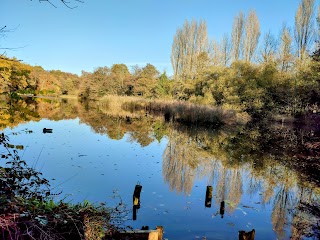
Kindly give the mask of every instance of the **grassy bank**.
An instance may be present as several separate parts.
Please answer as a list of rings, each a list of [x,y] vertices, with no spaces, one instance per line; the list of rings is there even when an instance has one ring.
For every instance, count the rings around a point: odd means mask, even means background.
[[[72,240],[79,239],[101,239],[107,236],[111,236],[117,232],[117,228],[111,222],[112,214],[111,216],[112,210],[102,206],[96,206],[87,202],[75,205],[67,204],[62,202],[56,203],[52,201],[41,201],[37,199],[29,199],[19,198],[11,202],[11,206],[15,206],[15,209],[8,209],[4,212],[2,211],[0,219],[0,238],[9,240],[22,239],[68,239]]]

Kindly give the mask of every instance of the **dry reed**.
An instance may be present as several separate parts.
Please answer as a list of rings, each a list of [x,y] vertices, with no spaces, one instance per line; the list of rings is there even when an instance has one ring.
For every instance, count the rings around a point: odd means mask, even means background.
[[[108,111],[114,112],[118,115],[128,116],[128,114],[132,114],[138,112],[148,113],[156,116],[162,115],[166,121],[178,121],[186,124],[205,125],[220,125],[224,124],[228,125],[237,124],[244,124],[250,120],[248,114],[239,112],[232,110],[225,110],[219,107],[215,107],[206,105],[201,105],[183,101],[165,100],[150,100],[137,97],[115,96],[105,96],[100,100],[101,106],[107,107]]]

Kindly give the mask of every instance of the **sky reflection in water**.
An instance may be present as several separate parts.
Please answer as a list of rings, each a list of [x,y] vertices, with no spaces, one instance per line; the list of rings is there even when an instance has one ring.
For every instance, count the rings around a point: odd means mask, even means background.
[[[35,165],[51,183],[56,192],[64,191],[57,199],[66,197],[67,201],[78,202],[86,199],[97,203],[110,201],[114,190],[120,195],[124,203],[131,209],[134,186],[139,182],[142,186],[141,198],[136,221],[128,220],[127,224],[138,228],[147,225],[153,228],[157,225],[164,226],[166,239],[196,239],[205,236],[209,239],[236,239],[240,230],[256,229],[256,239],[285,239],[299,232],[290,226],[290,222],[299,222],[299,216],[303,213],[294,212],[300,200],[309,201],[319,198],[319,194],[310,187],[302,186],[294,172],[276,163],[273,158],[264,157],[262,166],[257,166],[257,159],[248,160],[249,155],[243,156],[248,159],[242,160],[243,155],[234,153],[235,149],[224,148],[221,143],[231,136],[226,132],[213,132],[212,137],[204,132],[191,134],[178,128],[167,128],[166,134],[159,142],[152,131],[144,135],[153,139],[149,145],[147,140],[138,142],[138,133],[128,131],[123,135],[119,135],[118,140],[109,138],[107,134],[99,134],[90,126],[77,119],[52,121],[44,118],[38,122],[28,122],[11,129],[5,129],[5,133],[9,135],[11,144],[26,146],[21,153],[30,165]],[[213,186],[212,208],[205,208],[206,188],[209,184]],[[225,200],[225,212],[222,219],[220,213],[220,203]],[[42,134],[42,128],[53,128],[53,134]],[[239,158],[240,164],[233,164]],[[27,134],[26,130],[33,130]]]

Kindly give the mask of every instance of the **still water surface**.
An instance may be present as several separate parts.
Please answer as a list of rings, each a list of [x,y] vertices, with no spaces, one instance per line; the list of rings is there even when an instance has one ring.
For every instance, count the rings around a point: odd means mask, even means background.
[[[56,199],[65,198],[66,201],[75,202],[86,200],[96,203],[114,204],[113,195],[119,195],[127,208],[133,209],[133,192],[136,184],[142,184],[140,207],[137,211],[136,221],[132,219],[132,210],[129,214],[126,223],[134,228],[163,226],[165,231],[164,237],[168,239],[200,239],[204,236],[208,239],[237,239],[239,229],[249,231],[255,228],[257,239],[287,239],[291,237],[300,238],[316,238],[313,228],[319,220],[316,216],[300,210],[299,205],[303,202],[310,203],[319,201],[319,187],[314,181],[301,178],[300,174],[282,163],[291,159],[285,150],[296,142],[295,130],[279,127],[267,131],[258,127],[242,127],[230,129],[211,129],[181,126],[174,123],[166,123],[160,118],[139,113],[123,113],[112,111],[105,106],[84,106],[74,101],[39,101],[20,106],[38,113],[21,121],[16,120],[2,130],[9,136],[11,144],[24,146],[20,153],[27,162],[41,172],[49,180],[56,193],[63,191]],[[213,187],[211,206],[205,206],[207,185]],[[288,135],[274,145],[262,146],[273,141],[272,135],[279,136]],[[52,128],[54,132],[44,134],[42,128]],[[224,212],[220,207],[223,200],[225,204]],[[283,139],[289,139],[284,144]]]

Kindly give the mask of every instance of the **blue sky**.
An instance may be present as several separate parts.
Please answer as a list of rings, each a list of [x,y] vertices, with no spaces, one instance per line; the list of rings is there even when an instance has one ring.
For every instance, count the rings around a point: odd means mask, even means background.
[[[50,4],[36,0],[1,0],[0,7],[1,11],[0,20],[1,26],[16,30],[0,38],[0,47],[23,47],[13,50],[1,50],[0,55],[5,51],[7,56],[14,56],[32,65],[40,65],[48,70],[55,69],[80,74],[81,70],[90,71],[99,66],[110,66],[115,63],[125,63],[129,67],[135,64],[143,65],[150,63],[156,66],[159,71],[167,70],[168,74],[172,73],[170,60],[171,46],[177,27],[181,27],[186,19],[207,20],[209,38],[219,39],[225,33],[231,33],[233,18],[241,11],[247,13],[251,8],[256,11],[260,22],[262,34],[270,29],[277,35],[284,21],[291,27],[294,23],[294,14],[301,0],[149,0],[84,0],[83,4],[79,3],[77,8],[71,10],[67,8],[57,0],[51,0],[58,8],[53,8]]]

